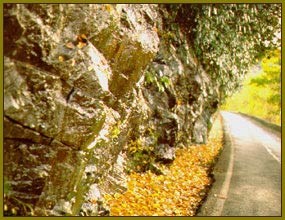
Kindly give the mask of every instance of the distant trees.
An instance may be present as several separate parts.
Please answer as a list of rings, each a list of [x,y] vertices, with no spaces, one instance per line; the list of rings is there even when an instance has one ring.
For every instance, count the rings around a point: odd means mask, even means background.
[[[265,87],[270,88],[271,92],[271,93],[267,98],[267,102],[275,106],[276,106],[276,113],[280,113],[281,105],[281,50],[273,50],[275,51],[271,51],[263,58],[261,63],[263,72],[262,72],[260,76],[257,77],[252,79],[250,83],[261,87]]]
[[[222,107],[225,110],[240,112],[256,116],[277,124],[280,125],[281,121],[281,50],[274,50],[267,53],[264,57],[261,62],[262,71],[254,71],[249,73],[239,93],[234,94],[232,97],[228,98],[226,102]]]

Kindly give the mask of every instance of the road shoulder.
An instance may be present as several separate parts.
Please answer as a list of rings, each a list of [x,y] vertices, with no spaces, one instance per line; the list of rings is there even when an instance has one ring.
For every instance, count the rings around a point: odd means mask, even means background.
[[[196,216],[220,216],[223,209],[223,205],[226,198],[229,184],[231,177],[233,166],[233,151],[232,147],[231,138],[227,128],[225,127],[225,123],[223,123],[224,142],[224,146],[221,154],[213,170],[214,179],[215,181],[210,189],[207,197],[204,202],[199,209]]]

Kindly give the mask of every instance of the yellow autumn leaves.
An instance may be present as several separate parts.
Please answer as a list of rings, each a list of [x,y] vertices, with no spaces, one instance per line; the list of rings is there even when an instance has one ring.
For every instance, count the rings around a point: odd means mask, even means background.
[[[178,149],[176,152],[176,160],[169,166],[161,166],[164,175],[155,175],[149,171],[141,174],[137,173],[132,173],[129,177],[128,190],[121,194],[109,195],[105,195],[105,202],[110,206],[110,214],[113,216],[193,216],[207,192],[212,181],[209,175],[209,169],[212,165],[220,151],[222,147],[222,130],[221,119],[219,116],[214,124],[210,134],[208,144],[204,145],[191,146],[186,149]]]

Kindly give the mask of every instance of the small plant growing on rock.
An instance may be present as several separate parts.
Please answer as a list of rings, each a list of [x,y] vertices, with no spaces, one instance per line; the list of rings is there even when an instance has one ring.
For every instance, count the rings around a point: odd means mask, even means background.
[[[155,161],[154,152],[153,153],[154,148],[150,146],[146,146],[142,145],[141,141],[142,140],[138,139],[137,140],[131,141],[128,146],[127,153],[129,160],[127,167],[127,171],[128,173],[137,172],[144,172],[151,169],[152,168]]]
[[[164,92],[165,90],[165,89],[169,88],[171,82],[169,78],[169,77],[166,76],[158,77],[155,72],[151,71],[147,71],[145,75],[145,79],[146,85],[150,85],[153,84],[158,88],[159,92]]]

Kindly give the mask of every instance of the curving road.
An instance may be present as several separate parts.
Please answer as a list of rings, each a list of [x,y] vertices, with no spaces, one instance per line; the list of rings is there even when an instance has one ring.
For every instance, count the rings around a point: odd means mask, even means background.
[[[240,115],[227,112],[222,112],[225,128],[225,133],[226,143],[224,149],[214,170],[214,175],[216,180],[205,202],[202,206],[197,216],[281,216],[281,139],[273,134],[269,133],[246,118]]]

